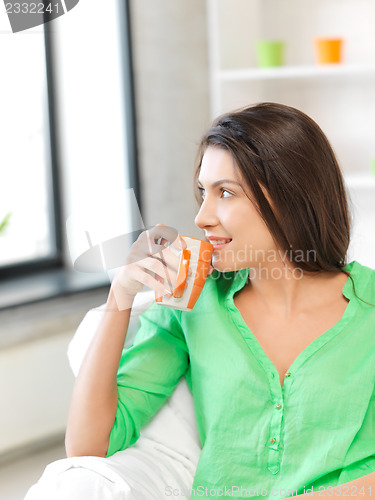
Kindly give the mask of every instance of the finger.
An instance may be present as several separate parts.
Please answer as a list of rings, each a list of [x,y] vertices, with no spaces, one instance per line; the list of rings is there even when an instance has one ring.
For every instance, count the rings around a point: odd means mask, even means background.
[[[173,273],[169,272],[165,267],[160,273],[156,273],[148,269],[145,269],[145,273],[146,272],[159,281],[164,284],[165,287],[171,290],[173,290],[176,279],[176,273],[171,274]]]
[[[160,283],[163,289],[163,295],[172,296],[173,294],[173,292],[170,286],[166,286],[161,277],[157,275],[155,275],[155,279]],[[160,292],[158,290],[154,290],[158,293]]]
[[[178,236],[174,243],[172,244],[175,246],[180,250],[184,250],[188,247],[187,246],[186,242],[181,235],[178,235]]]
[[[163,225],[157,225],[147,231],[148,235],[148,252],[150,256],[160,251],[161,247],[174,243],[178,236],[178,232],[173,228]]]
[[[168,267],[167,268],[177,272],[180,263],[181,255],[181,250],[177,250],[175,247],[171,248],[172,247],[166,247],[168,248],[163,248],[158,254],[153,257],[159,259]]]
[[[178,236],[178,231],[175,229],[171,227],[164,225],[158,225],[153,227],[148,230],[150,234],[155,241],[160,238],[162,238],[166,240],[170,243],[174,242]]]
[[[129,282],[137,282],[150,288],[163,295],[170,293],[172,293],[172,287],[167,281],[164,272],[164,266],[158,261],[150,257],[136,263],[125,267],[121,278],[122,285],[125,286]]]
[[[138,265],[145,271],[149,272],[152,276],[160,278],[164,284],[173,289],[173,284],[175,283],[177,272],[172,269],[168,269],[168,268],[165,264],[155,257],[148,257],[141,260]]]
[[[173,293],[172,289],[165,283],[161,280],[163,279],[159,277],[154,277],[149,274],[145,271],[141,278],[141,282],[146,286],[152,289],[156,292],[162,295],[166,295],[171,296]]]
[[[167,265],[168,271],[169,269],[172,276],[172,283],[175,284],[180,267],[185,260],[185,256],[181,251],[177,254],[169,248],[162,250],[163,258],[163,263]],[[193,274],[192,270],[189,265],[187,270],[187,274],[189,277]],[[154,258],[158,258],[155,255]]]

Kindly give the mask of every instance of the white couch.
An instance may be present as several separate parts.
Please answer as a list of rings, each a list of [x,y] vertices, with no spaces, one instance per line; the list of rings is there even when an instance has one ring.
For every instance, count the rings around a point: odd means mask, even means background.
[[[182,377],[173,394],[148,424],[142,429],[140,438],[134,445],[107,458],[93,457],[76,457],[59,460],[47,466],[45,471],[38,483],[30,488],[24,500],[147,500],[164,499],[169,496],[189,497],[201,447],[197,429],[192,395],[184,378]],[[88,312],[78,328],[69,346],[68,357],[73,373],[76,375],[103,311],[101,306]],[[131,345],[139,324],[139,315],[151,305],[154,299],[154,291],[143,291],[137,295],[133,307],[125,347]]]

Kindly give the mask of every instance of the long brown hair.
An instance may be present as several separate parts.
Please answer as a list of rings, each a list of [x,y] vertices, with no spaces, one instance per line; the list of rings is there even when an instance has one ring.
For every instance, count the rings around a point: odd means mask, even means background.
[[[289,260],[305,272],[312,273],[323,271],[328,272],[338,271],[347,264],[347,252],[350,240],[351,221],[347,196],[342,175],[332,147],[320,127],[309,116],[294,108],[279,103],[261,103],[222,115],[214,121],[211,127],[202,137],[198,152],[198,158],[195,181],[198,177],[203,156],[207,147],[212,146],[226,149],[230,153],[247,184],[256,206],[279,248],[287,254]],[[269,194],[271,205],[263,192],[262,187]],[[307,256],[313,254],[314,258],[301,260],[301,256]]]

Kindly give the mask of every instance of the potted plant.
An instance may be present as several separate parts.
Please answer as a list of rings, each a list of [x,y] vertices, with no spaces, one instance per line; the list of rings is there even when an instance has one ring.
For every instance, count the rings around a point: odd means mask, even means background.
[[[10,216],[11,218],[11,214],[10,212],[5,215],[5,217],[1,220],[0,225],[0,233],[5,229],[9,222]]]

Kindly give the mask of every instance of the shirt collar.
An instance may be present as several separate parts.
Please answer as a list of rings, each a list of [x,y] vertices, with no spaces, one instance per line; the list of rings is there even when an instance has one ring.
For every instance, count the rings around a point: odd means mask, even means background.
[[[353,261],[344,266],[342,269],[350,273],[351,278],[348,277],[342,291],[343,295],[350,300],[355,296],[353,285],[354,284],[356,293],[365,291],[371,276],[375,276],[375,271],[360,264],[354,260]],[[226,300],[231,300],[236,292],[243,288],[248,279],[250,269],[248,268],[233,272],[233,280]]]
[[[369,287],[369,283],[372,277],[374,280],[375,271],[353,260],[353,261],[344,266],[342,269],[350,274],[343,288],[342,292],[344,296],[350,300],[357,295],[364,300],[373,301],[372,297],[367,296],[370,292]]]
[[[234,294],[238,291],[244,287],[248,279],[250,268],[246,268],[241,270],[233,272],[233,280],[227,296],[227,301],[232,301]]]

